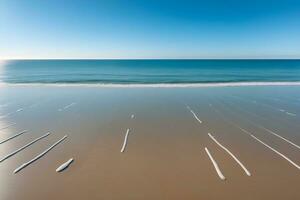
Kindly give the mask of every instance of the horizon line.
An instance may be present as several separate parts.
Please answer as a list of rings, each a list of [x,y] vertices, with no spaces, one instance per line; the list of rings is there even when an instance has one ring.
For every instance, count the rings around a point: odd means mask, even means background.
[[[131,57],[125,58],[120,57],[104,58],[98,57],[100,58],[87,58],[89,57],[81,58],[75,58],[70,57],[62,58],[61,57],[55,58],[0,58],[0,61],[19,60],[300,60],[300,56],[298,57],[204,57],[187,58],[183,57],[174,58],[162,57],[163,58],[155,57],[150,58],[146,57],[139,58]]]

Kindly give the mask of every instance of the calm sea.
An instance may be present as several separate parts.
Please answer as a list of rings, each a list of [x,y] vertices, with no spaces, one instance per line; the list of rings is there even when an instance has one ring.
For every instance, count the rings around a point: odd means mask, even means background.
[[[251,82],[300,82],[300,60],[12,60],[3,62],[0,67],[0,82],[9,83],[73,83],[84,84],[88,83],[117,84],[164,84],[205,83],[228,83]]]

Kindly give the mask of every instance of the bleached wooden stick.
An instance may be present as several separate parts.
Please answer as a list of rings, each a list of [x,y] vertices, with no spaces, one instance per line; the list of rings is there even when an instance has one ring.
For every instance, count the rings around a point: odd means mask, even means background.
[[[29,165],[42,157],[46,154],[52,149],[68,137],[67,136],[66,134],[65,136],[56,142],[47,149],[32,159],[27,162],[24,163],[14,170],[14,173],[17,173]]]

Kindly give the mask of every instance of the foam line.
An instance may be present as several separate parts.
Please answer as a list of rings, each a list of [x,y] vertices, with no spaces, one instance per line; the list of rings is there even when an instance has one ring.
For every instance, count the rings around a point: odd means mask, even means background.
[[[221,180],[225,180],[226,179],[224,175],[222,174],[221,170],[220,170],[218,165],[210,153],[207,147],[205,147],[205,150],[213,165],[218,175]]]
[[[253,135],[251,134],[250,136],[259,142],[273,151],[279,155],[290,163],[298,169],[300,170],[300,166],[298,165],[286,156],[270,146],[265,143]]]
[[[188,105],[187,108],[193,115],[196,120],[200,123],[202,123],[202,122],[195,113]]]
[[[23,150],[28,147],[32,145],[38,141],[46,137],[51,133],[49,132],[37,138],[29,143],[18,149],[7,155],[0,159],[0,162],[2,162],[12,156]]]
[[[16,125],[16,123],[12,123],[4,127],[0,128],[0,130],[3,130],[15,125]]]
[[[72,157],[71,159],[70,159],[66,162],[59,166],[56,170],[56,172],[61,172],[68,168],[69,166],[74,160]]]
[[[1,87],[12,86],[39,86],[62,87],[92,87],[115,88],[188,88],[211,87],[228,87],[251,86],[298,86],[300,85],[300,81],[288,81],[284,82],[235,82],[227,83],[229,82],[207,83],[157,83],[153,84],[143,83],[139,84],[131,83],[127,84],[107,83],[51,83],[0,83],[0,89]]]
[[[23,130],[25,131],[22,131],[4,140],[0,141],[0,144],[2,144],[8,141],[21,135],[27,132],[27,130]]]
[[[131,130],[127,129],[123,144],[123,145],[120,152],[123,153],[125,150],[127,143],[129,132]]]
[[[237,160],[239,159],[225,147],[221,144],[209,133],[208,132],[208,136],[218,145],[230,155],[240,166],[244,171],[245,171],[246,175],[251,176],[251,174],[248,170],[241,162],[242,161]]]
[[[27,162],[24,163],[14,170],[15,175],[17,173],[29,165],[36,161],[42,157],[46,154],[52,149],[67,138],[67,135],[65,135],[65,136],[56,142],[44,151],[32,159]]]

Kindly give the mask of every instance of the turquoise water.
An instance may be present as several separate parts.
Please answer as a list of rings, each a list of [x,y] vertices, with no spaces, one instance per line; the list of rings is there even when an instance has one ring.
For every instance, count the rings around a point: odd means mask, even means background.
[[[221,83],[256,82],[296,82],[300,81],[300,60],[19,60],[3,62],[0,68],[0,81],[7,83],[78,83],[82,84],[87,83],[120,84],[154,84],[159,83],[163,84],[200,83]]]

